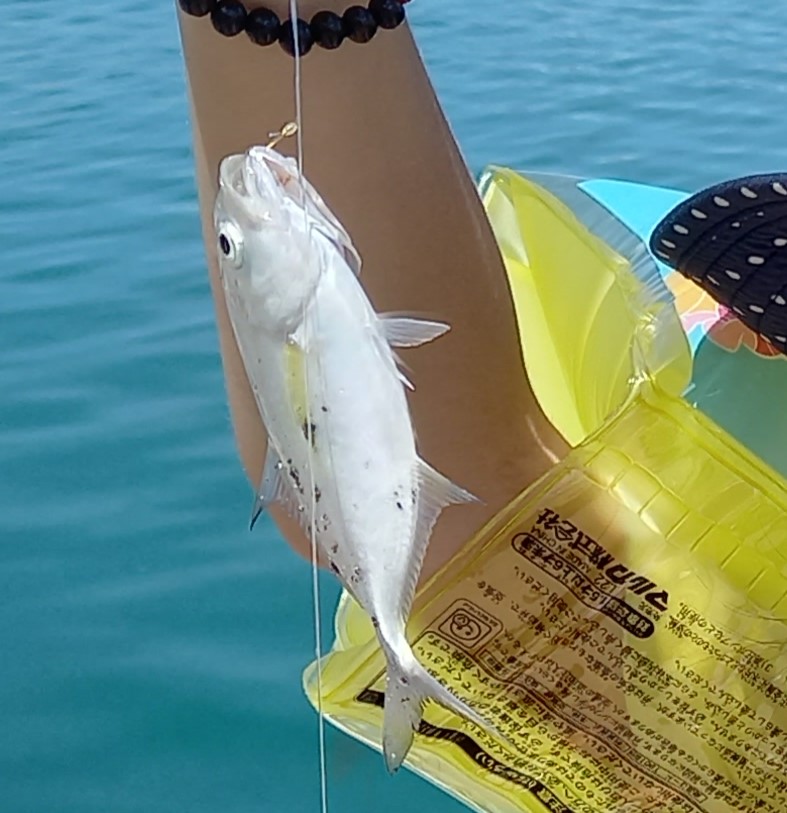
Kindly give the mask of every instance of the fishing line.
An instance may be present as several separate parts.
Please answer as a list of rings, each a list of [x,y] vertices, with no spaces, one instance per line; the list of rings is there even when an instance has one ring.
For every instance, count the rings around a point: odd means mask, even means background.
[[[308,380],[308,346],[303,349],[307,360],[303,368],[307,431],[307,451],[309,466],[310,499],[311,503],[309,531],[311,554],[314,637],[317,683],[318,738],[321,813],[328,813],[327,757],[325,735],[325,721],[323,703],[321,591],[319,580],[318,551],[316,539],[316,497],[313,446],[314,424],[311,413]],[[289,8],[294,40],[294,88],[297,162],[300,182],[301,201],[308,239],[307,252],[311,256],[311,236],[305,197],[303,166],[304,162],[302,82],[298,0],[289,0]],[[304,305],[302,324],[306,322],[306,303]]]

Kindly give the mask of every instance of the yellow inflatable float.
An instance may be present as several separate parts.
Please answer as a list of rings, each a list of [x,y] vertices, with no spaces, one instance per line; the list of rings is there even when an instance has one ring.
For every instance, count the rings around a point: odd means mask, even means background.
[[[755,414],[759,388],[741,394],[728,365],[737,352],[768,370],[746,379],[782,389],[783,360],[739,327],[713,332],[715,304],[698,288],[659,263],[644,244],[658,220],[685,194],[612,182],[521,174],[493,167],[482,177],[481,192],[505,259],[517,310],[526,365],[541,405],[574,450],[541,481],[531,485],[420,592],[408,631],[418,657],[439,679],[494,722],[506,741],[430,705],[406,765],[477,810],[499,813],[631,813],[650,810],[677,813],[785,812],[787,803],[787,503],[785,488],[787,436],[777,434],[782,410],[773,416],[770,438]],[[336,644],[322,663],[323,709],[333,724],[372,746],[379,747],[384,666],[369,622],[345,595],[336,614]],[[317,704],[315,664],[303,676],[308,697]],[[712,364],[701,369],[703,354],[717,352]]]

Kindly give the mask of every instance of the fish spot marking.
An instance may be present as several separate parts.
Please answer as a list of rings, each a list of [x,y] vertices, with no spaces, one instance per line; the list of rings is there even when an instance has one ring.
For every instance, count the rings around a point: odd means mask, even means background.
[[[404,486],[400,484],[396,490],[394,490],[393,495],[396,507],[400,510],[404,510],[402,500],[402,495],[405,491]]]
[[[304,438],[309,441],[313,448],[315,444],[316,424],[307,420],[309,419],[304,419],[301,428]]]
[[[304,491],[299,472],[297,468],[289,461],[288,462],[289,466],[288,471],[290,477],[296,489],[299,493],[303,495]]]

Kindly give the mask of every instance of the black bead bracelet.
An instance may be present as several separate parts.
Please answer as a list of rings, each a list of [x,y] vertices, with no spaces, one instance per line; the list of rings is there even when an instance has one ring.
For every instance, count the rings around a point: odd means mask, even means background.
[[[340,15],[328,10],[317,12],[309,22],[299,18],[296,22],[298,49],[301,56],[306,55],[315,44],[325,49],[332,50],[337,48],[347,39],[357,43],[368,43],[380,28],[389,30],[398,27],[405,19],[404,5],[411,0],[369,0],[368,6],[353,5]],[[296,52],[296,34],[292,18],[282,22],[275,12],[267,8],[256,8],[248,12],[242,0],[178,0],[181,9],[189,15],[201,17],[209,14],[215,30],[224,36],[233,37],[244,31],[252,42],[261,46],[267,46],[277,42],[292,57]]]

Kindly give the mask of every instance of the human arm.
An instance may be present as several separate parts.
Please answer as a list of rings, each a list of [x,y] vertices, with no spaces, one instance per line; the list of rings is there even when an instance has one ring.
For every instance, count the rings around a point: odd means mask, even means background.
[[[302,61],[304,172],[350,233],[363,259],[362,280],[377,310],[421,313],[451,323],[452,331],[436,342],[402,354],[417,389],[410,400],[420,454],[448,477],[483,498],[483,505],[446,510],[434,531],[423,573],[425,577],[453,556],[474,531],[564,453],[565,445],[540,411],[523,369],[517,327],[505,271],[476,190],[440,108],[407,25],[381,32],[367,45],[348,42],[334,52],[315,48]],[[214,32],[209,19],[181,15],[181,28],[191,96],[195,154],[204,234],[229,401],[241,458],[253,483],[258,481],[267,441],[229,324],[218,276],[212,218],[217,166],[223,156],[267,140],[267,134],[295,117],[293,61],[278,45],[260,48],[244,35],[227,39]],[[304,554],[309,545],[295,522],[276,508],[272,514],[289,542]],[[299,0],[300,15],[308,20],[316,10],[345,8],[334,0]],[[284,19],[289,15],[286,0],[264,3]],[[292,152],[295,144],[284,142],[280,148]]]

